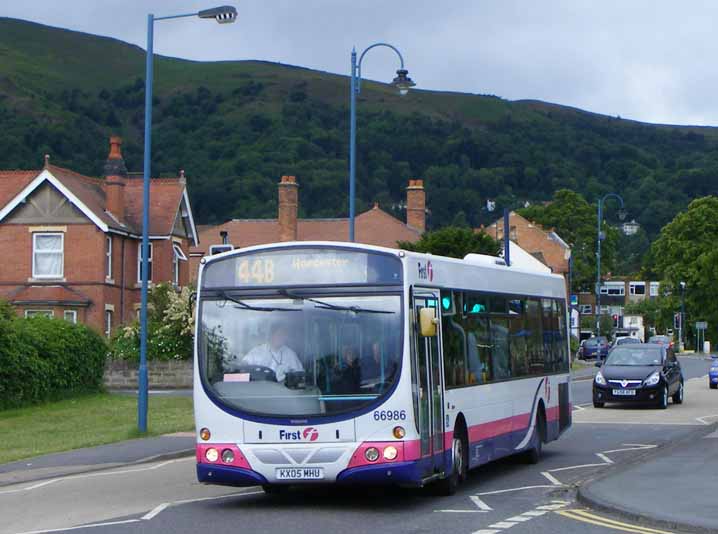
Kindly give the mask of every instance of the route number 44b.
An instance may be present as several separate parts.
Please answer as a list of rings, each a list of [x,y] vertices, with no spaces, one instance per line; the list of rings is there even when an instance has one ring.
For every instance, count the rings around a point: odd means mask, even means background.
[[[274,280],[274,262],[271,260],[242,260],[238,266],[237,275],[240,282],[245,283],[268,284]]]
[[[376,421],[391,421],[406,420],[406,410],[379,410],[373,412],[373,419]]]

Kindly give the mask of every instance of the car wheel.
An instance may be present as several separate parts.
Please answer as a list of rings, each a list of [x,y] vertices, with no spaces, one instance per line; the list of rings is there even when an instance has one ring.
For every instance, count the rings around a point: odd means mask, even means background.
[[[679,387],[675,394],[672,397],[673,403],[676,404],[681,404],[683,403],[684,395],[684,385],[682,380],[679,384]]]
[[[712,383],[709,382],[709,385],[710,389],[718,389],[718,384]]]
[[[668,404],[668,386],[664,385],[660,396],[658,402],[658,408],[661,409],[666,409]]]
[[[595,401],[594,399],[593,404],[594,408],[603,408],[605,404],[604,402]]]
[[[435,483],[436,494],[443,496],[451,496],[455,493],[460,483],[466,478],[468,469],[466,462],[467,460],[467,446],[463,435],[455,433],[452,443],[452,448],[453,457],[451,474],[445,478]]]

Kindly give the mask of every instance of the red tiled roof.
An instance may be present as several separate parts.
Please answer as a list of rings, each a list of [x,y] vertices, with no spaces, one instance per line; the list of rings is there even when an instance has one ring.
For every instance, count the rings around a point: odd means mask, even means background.
[[[50,305],[62,305],[87,306],[91,304],[91,300],[79,291],[60,285],[34,285],[20,287],[15,292],[8,295],[8,300],[15,305],[41,304]]]
[[[50,164],[46,169],[57,179],[99,219],[110,228],[137,234],[141,233],[142,223],[142,192],[143,180],[139,178],[127,178],[125,192],[125,216],[119,220],[106,212],[106,196],[103,179],[85,176],[74,171]],[[153,178],[150,183],[150,235],[169,235],[172,231],[185,187],[185,181],[181,178]],[[18,195],[42,170],[34,171],[0,171],[0,209]]]
[[[39,174],[42,170],[15,170],[11,171],[0,171],[0,209],[9,202]]]
[[[228,232],[228,241],[237,248],[277,242],[279,238],[279,225],[277,219],[235,219],[220,225],[202,227],[199,232],[199,246],[191,248],[192,253],[206,253],[211,245],[221,244],[222,240],[219,232],[223,230]],[[361,243],[395,248],[398,241],[417,241],[420,237],[420,232],[375,206],[374,208],[357,215],[355,222],[356,241]],[[297,224],[297,240],[302,241],[347,241],[349,222],[347,218],[338,218],[334,219],[298,219]]]

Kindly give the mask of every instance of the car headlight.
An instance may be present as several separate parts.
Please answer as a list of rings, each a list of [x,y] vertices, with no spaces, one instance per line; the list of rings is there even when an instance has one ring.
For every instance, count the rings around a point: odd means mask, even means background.
[[[647,386],[653,386],[659,383],[661,377],[659,371],[656,371],[650,375],[645,381],[644,379],[644,385]]]
[[[607,383],[604,377],[601,372],[599,370],[595,376],[595,382],[600,385],[606,385]]]

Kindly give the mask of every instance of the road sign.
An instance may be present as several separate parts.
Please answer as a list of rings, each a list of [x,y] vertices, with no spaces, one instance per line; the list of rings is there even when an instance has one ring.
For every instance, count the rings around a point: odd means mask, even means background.
[[[570,305],[573,306],[577,306],[578,304],[578,296],[574,294],[570,296]]]
[[[695,329],[698,330],[707,330],[707,322],[705,321],[700,321],[695,323]]]

